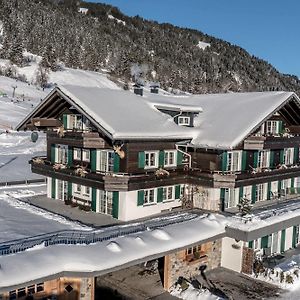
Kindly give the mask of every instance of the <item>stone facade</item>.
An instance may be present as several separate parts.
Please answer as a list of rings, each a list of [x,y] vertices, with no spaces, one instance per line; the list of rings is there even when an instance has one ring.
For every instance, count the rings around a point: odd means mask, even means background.
[[[70,278],[62,277],[60,278],[35,284],[14,290],[4,294],[0,295],[0,298],[4,300],[13,299],[15,294],[15,299],[25,300],[31,294],[34,300],[45,299],[72,300],[93,300],[95,287],[94,286],[94,278]]]
[[[222,239],[206,243],[201,245],[201,250],[200,254],[194,255],[187,255],[187,249],[176,252],[165,256],[164,263],[164,288],[168,291],[175,283],[178,279],[181,276],[189,279],[190,278],[200,274],[199,267],[206,265],[206,270],[210,270],[220,266],[221,262],[221,255]]]
[[[248,274],[252,274],[253,270],[254,256],[255,258],[254,250],[246,247],[243,247],[242,264],[242,273]]]
[[[207,188],[200,186],[194,186],[190,188],[192,190],[193,196],[193,206],[197,208],[203,209],[211,211],[219,211],[220,209],[220,194],[219,190],[212,188]]]

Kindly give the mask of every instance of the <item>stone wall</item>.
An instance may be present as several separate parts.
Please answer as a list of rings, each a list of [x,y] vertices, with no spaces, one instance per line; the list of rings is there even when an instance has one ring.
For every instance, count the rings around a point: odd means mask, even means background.
[[[253,264],[255,255],[254,254],[254,250],[247,247],[243,247],[242,264],[242,273],[248,274],[252,274],[253,270]]]
[[[203,250],[206,254],[205,256],[195,259],[189,259],[186,254],[186,250],[182,250],[172,254],[165,256],[164,265],[164,287],[168,292],[172,284],[173,286],[180,276],[184,277],[188,279],[195,276],[200,274],[199,267],[205,265],[207,266],[206,270],[213,269],[220,266],[221,262],[221,255],[222,239],[206,243],[201,245]]]
[[[219,189],[210,188],[206,188],[201,186],[192,186],[194,187],[190,188],[190,193],[193,193],[193,206],[197,208],[213,211],[219,211],[220,209],[220,194]]]

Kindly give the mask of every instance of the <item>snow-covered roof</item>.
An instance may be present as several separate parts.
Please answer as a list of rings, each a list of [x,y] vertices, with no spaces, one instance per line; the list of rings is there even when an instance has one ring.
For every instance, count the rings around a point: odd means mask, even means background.
[[[176,96],[160,94],[144,93],[143,98],[128,91],[116,90],[94,87],[85,87],[69,85],[56,87],[56,91],[81,112],[90,117],[95,125],[101,129],[112,139],[162,139],[189,140],[194,147],[205,148],[231,149],[237,146],[261,124],[271,116],[291,99],[300,102],[299,98],[293,92],[262,92],[194,95]],[[183,111],[195,112],[194,127],[186,127],[177,125],[172,117],[159,111],[159,109],[175,110],[179,114]],[[43,101],[26,119],[32,118],[42,105]],[[17,130],[21,128],[26,120],[17,126]],[[48,101],[48,96],[44,101]]]
[[[286,103],[293,96],[298,101],[300,100],[293,92],[252,92],[248,93],[207,94],[199,95],[195,95],[183,97],[177,97],[149,95],[146,100],[155,105],[172,105],[174,106],[183,104],[187,106],[201,107],[203,111],[194,119],[194,129],[196,133],[191,143],[197,147],[208,148],[231,149],[238,145],[241,142],[261,123],[271,116],[274,112]]]

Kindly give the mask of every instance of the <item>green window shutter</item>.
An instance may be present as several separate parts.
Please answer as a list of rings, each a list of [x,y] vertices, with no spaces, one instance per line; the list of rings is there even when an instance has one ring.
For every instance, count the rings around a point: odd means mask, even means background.
[[[56,156],[56,152],[55,154],[56,150],[56,147],[53,143],[51,146],[51,163],[55,163]]]
[[[268,242],[269,236],[265,236],[261,238],[261,248],[263,249],[268,248]]]
[[[294,162],[293,160],[294,164],[295,164],[299,162],[299,149],[300,148],[296,147],[294,149]]]
[[[145,166],[145,152],[139,152],[138,155],[138,167],[140,168],[144,168]]]
[[[67,114],[63,114],[62,118],[63,124],[64,129],[67,129]]]
[[[256,201],[256,194],[257,186],[256,185],[252,185],[251,201],[251,202],[253,205]]]
[[[73,148],[72,147],[68,147],[68,166],[72,166],[73,162]]]
[[[96,170],[96,164],[97,154],[97,150],[95,149],[91,149],[90,152],[90,157],[91,171],[95,172]]]
[[[291,184],[290,193],[293,194],[295,193],[295,178],[291,178]]]
[[[293,232],[292,243],[292,247],[295,248],[296,248],[297,244],[298,240],[297,242],[298,238],[297,236],[298,234],[298,229],[297,227],[299,226],[293,226]]]
[[[279,121],[279,125],[278,123],[279,127],[279,134],[282,134],[283,132],[283,121]]]
[[[119,193],[118,191],[114,191],[113,194],[113,201],[112,214],[113,218],[118,219],[119,217]]]
[[[157,191],[157,203],[162,202],[163,202],[163,188],[158,188]]]
[[[248,244],[248,248],[253,249],[253,241],[249,241]]]
[[[51,196],[54,200],[56,197],[56,180],[55,178],[51,178]]]
[[[96,204],[97,192],[96,188],[92,188],[92,197],[91,210],[95,212],[96,212]]]
[[[164,151],[160,151],[159,154],[159,167],[164,167],[164,159],[165,155]]]
[[[269,166],[271,169],[274,168],[274,152],[272,149],[270,152],[270,162]]]
[[[283,164],[284,162],[284,150],[280,150],[280,164]]]
[[[221,164],[221,170],[223,171],[227,171],[227,153],[226,151],[222,153]]]
[[[285,229],[281,231],[281,241],[280,250],[282,254],[285,250],[285,243],[286,233],[286,229]]]
[[[119,172],[120,168],[120,158],[118,154],[116,153],[114,153],[114,166],[113,168],[114,172]]]
[[[176,185],[175,188],[175,199],[180,199],[180,185]]]
[[[254,151],[253,156],[253,167],[256,168],[258,167],[258,151]]]
[[[220,205],[221,211],[225,211],[225,188],[220,188]]]
[[[182,165],[183,159],[183,153],[178,151],[177,152],[177,164],[178,166]]]
[[[138,206],[143,206],[144,204],[144,192],[143,190],[139,190],[138,192],[137,203]]]
[[[247,167],[247,153],[246,151],[242,151],[242,171],[245,171]]]
[[[281,181],[278,181],[278,193],[282,192],[281,191],[282,183]]]
[[[72,182],[69,182],[68,180],[68,196],[70,200],[72,197],[73,192],[72,189]]]
[[[270,200],[271,198],[271,182],[268,182],[267,189],[267,200]]]
[[[240,203],[240,199],[243,198],[244,194],[243,196],[243,187],[240,187],[239,190],[239,201]]]

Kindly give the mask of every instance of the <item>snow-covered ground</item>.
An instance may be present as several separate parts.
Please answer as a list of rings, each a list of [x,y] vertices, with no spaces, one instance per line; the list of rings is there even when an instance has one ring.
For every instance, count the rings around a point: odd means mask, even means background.
[[[74,222],[70,221],[62,217],[49,213],[18,200],[8,195],[4,192],[0,190],[0,242],[13,240],[61,230],[79,230],[91,229]],[[14,196],[31,196],[36,193],[31,190],[30,186],[23,186],[21,192],[14,191]]]
[[[197,47],[203,50],[207,49],[205,48],[212,46],[210,45],[212,44],[208,43],[202,41],[199,41],[197,45]]]

